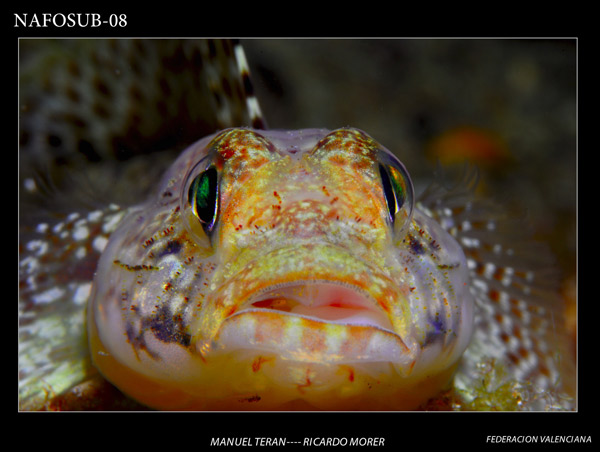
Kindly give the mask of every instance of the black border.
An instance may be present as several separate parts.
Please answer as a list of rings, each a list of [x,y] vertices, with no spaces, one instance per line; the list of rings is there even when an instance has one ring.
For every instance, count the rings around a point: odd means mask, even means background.
[[[77,450],[90,445],[123,449],[129,444],[138,448],[171,448],[220,449],[209,445],[212,437],[286,437],[291,441],[302,441],[304,437],[383,437],[386,450],[457,448],[472,446],[480,448],[512,447],[520,445],[489,443],[488,435],[590,435],[597,441],[591,422],[595,412],[594,359],[598,340],[587,333],[595,328],[594,299],[586,296],[579,308],[578,412],[572,413],[189,413],[17,413],[17,438],[20,446],[54,446]],[[579,22],[568,22],[568,14],[560,10],[560,18],[543,18],[536,13],[526,17],[521,10],[509,9],[503,18],[494,6],[486,14],[479,10],[453,11],[461,18],[457,20],[431,5],[416,15],[402,4],[399,11],[392,7],[380,8],[370,17],[375,5],[341,5],[330,9],[305,3],[268,5],[254,3],[236,4],[222,3],[208,4],[195,2],[184,5],[155,4],[104,6],[75,6],[64,8],[15,4],[3,16],[4,30],[9,36],[6,58],[12,74],[6,90],[14,96],[6,104],[16,131],[14,108],[17,103],[17,41],[19,37],[189,37],[380,36],[458,36],[541,36],[574,37],[578,39],[578,149],[596,149],[597,145],[585,144],[590,117],[582,112],[596,102],[586,94],[593,83],[586,75],[591,67],[595,46]],[[119,14],[127,14],[128,26],[122,29],[105,26],[94,28],[14,28],[14,13],[39,13],[43,12]],[[578,253],[578,292],[580,301],[591,271],[598,271],[593,258],[598,221],[589,217],[597,210],[597,199],[587,200],[587,194],[597,192],[592,188],[583,192],[582,209],[578,209],[579,226],[588,226],[578,230],[582,253]],[[587,178],[587,170],[578,166],[578,182],[594,181],[597,177]],[[552,444],[551,448],[582,447],[582,444]],[[540,23],[549,25],[545,31],[537,29]],[[575,10],[579,18],[585,17],[581,10]],[[301,447],[287,444],[285,450]],[[9,134],[10,138],[18,140],[18,134]],[[522,444],[528,448],[542,445]]]

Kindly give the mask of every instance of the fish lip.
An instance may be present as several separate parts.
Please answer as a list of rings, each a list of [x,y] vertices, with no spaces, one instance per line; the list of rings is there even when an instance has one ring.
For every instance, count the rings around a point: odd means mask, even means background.
[[[197,344],[199,352],[204,350],[205,356],[243,349],[256,351],[260,353],[272,353],[284,359],[307,362],[337,364],[368,362],[391,362],[402,375],[409,375],[419,353],[414,343],[401,337],[393,328],[391,321],[368,292],[356,286],[342,281],[328,280],[302,280],[272,285],[252,294],[241,304],[239,309],[231,313],[224,319],[210,344]],[[295,290],[313,290],[314,298],[297,296],[292,311],[256,306],[278,294],[291,298]],[[345,298],[345,307],[330,307],[331,302],[335,302],[339,298]],[[319,316],[323,311],[336,317],[336,310],[343,311],[338,318],[324,318]]]
[[[418,354],[415,347],[410,347],[396,332],[374,325],[346,324],[330,322],[313,317],[260,308],[248,308],[231,315],[222,323],[213,343],[217,346],[211,351],[217,354],[241,349],[254,350],[260,353],[273,353],[284,359],[303,362],[338,364],[380,362],[390,362],[404,376],[409,376]]]
[[[327,364],[335,362],[373,361],[390,363],[403,374],[410,373],[415,360],[421,354],[414,328],[409,301],[401,281],[391,278],[388,271],[377,261],[355,253],[343,246],[317,241],[278,247],[244,255],[234,267],[223,267],[223,272],[213,277],[212,292],[199,306],[199,311],[190,325],[194,350],[206,362],[213,356],[250,349],[250,353],[263,354],[270,349],[270,354],[283,359]],[[363,300],[354,303],[370,306],[361,314],[384,316],[384,321],[371,321],[364,324],[332,322],[306,315],[294,315],[276,310],[256,310],[253,304],[270,291],[309,284],[328,284]],[[322,338],[322,330],[338,330],[337,339],[329,336],[321,341],[342,343],[344,335],[358,340],[345,342],[343,353],[338,356],[335,347],[317,350],[308,345],[311,333],[315,338]],[[283,323],[293,328],[285,333],[285,343],[264,340],[266,328],[270,328],[269,334],[278,337],[277,325]],[[256,332],[253,326],[261,318],[266,326]]]
[[[327,279],[316,279],[314,280],[301,280],[271,285],[251,295],[247,299],[233,315],[244,311],[262,309],[310,318],[327,323],[371,325],[394,332],[390,318],[378,305],[378,301],[365,290],[352,284],[342,281]],[[280,300],[279,306],[268,303],[269,307],[264,306],[267,300]]]

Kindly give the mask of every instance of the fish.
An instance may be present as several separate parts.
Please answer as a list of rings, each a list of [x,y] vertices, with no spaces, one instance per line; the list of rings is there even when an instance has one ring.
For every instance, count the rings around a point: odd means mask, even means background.
[[[161,177],[146,177],[122,205],[111,203],[87,211],[69,212],[54,221],[35,221],[44,208],[26,198],[21,207],[20,286],[19,364],[21,409],[70,408],[72,393],[97,394],[87,383],[109,381],[137,402],[119,399],[115,406],[177,410],[396,410],[431,409],[451,390],[449,409],[569,410],[573,399],[564,393],[567,360],[562,350],[561,302],[552,283],[556,279],[547,248],[531,241],[531,235],[502,208],[476,196],[477,174],[470,170],[450,189],[438,180],[417,197],[408,170],[393,153],[362,130],[350,127],[334,129],[267,130],[249,82],[247,66],[239,43],[200,43],[208,60],[215,59],[219,47],[245,90],[235,96],[244,118],[215,119],[214,130],[182,152]],[[165,152],[148,153],[149,145],[133,132],[130,119],[123,130],[95,134],[95,128],[104,122],[101,108],[95,108],[89,131],[74,118],[66,133],[49,132],[34,121],[52,116],[45,112],[21,122],[35,124],[24,133],[21,166],[25,171],[39,164],[58,166],[57,183],[98,186],[97,180],[119,181],[119,161],[140,159],[143,171],[149,171]],[[25,196],[34,198],[43,183],[24,172]],[[132,47],[128,60],[147,42],[107,42],[108,51]],[[86,176],[61,172],[62,168],[94,162]],[[98,95],[103,97],[122,81],[106,83],[92,79]],[[179,54],[181,43],[172,43],[144,55]],[[178,147],[155,131],[159,147]],[[111,144],[87,146],[106,134]],[[158,79],[162,96],[172,84]],[[226,79],[212,77],[211,92]],[[81,73],[68,62],[64,66],[71,75]],[[76,96],[59,92],[58,97],[73,100]],[[217,111],[222,100],[204,110]],[[47,147],[61,150],[47,157]],[[94,50],[90,62],[100,59]],[[162,105],[157,116],[170,109]],[[37,142],[30,138],[41,129]]]

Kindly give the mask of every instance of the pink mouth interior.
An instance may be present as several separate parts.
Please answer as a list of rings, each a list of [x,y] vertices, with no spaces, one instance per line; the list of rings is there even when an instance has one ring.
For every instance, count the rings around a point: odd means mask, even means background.
[[[300,283],[272,290],[262,294],[250,305],[254,308],[269,309],[312,318],[334,323],[354,325],[368,325],[393,330],[390,320],[377,305],[375,301],[358,290],[337,284],[320,282],[322,283]]]

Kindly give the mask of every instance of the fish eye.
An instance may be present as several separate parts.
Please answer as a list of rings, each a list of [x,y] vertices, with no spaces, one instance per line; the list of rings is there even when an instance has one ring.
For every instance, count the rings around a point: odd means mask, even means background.
[[[380,164],[379,165],[379,170],[386,202],[391,221],[393,224],[395,219],[396,214],[405,201],[405,191],[398,178],[393,177],[391,178],[386,167]]]
[[[186,175],[180,193],[180,210],[184,224],[195,244],[207,250],[212,248],[211,236],[217,225],[219,210],[220,176],[212,154],[201,159]]]
[[[380,151],[379,160],[379,172],[384,196],[388,210],[389,219],[397,236],[401,234],[410,223],[411,219],[414,202],[414,198],[412,182],[408,173],[402,164],[394,157],[387,153]]]
[[[207,235],[211,233],[216,223],[218,213],[219,195],[218,173],[215,165],[210,165],[209,167],[194,178],[188,190],[188,202],[193,214],[200,222],[204,230]]]

